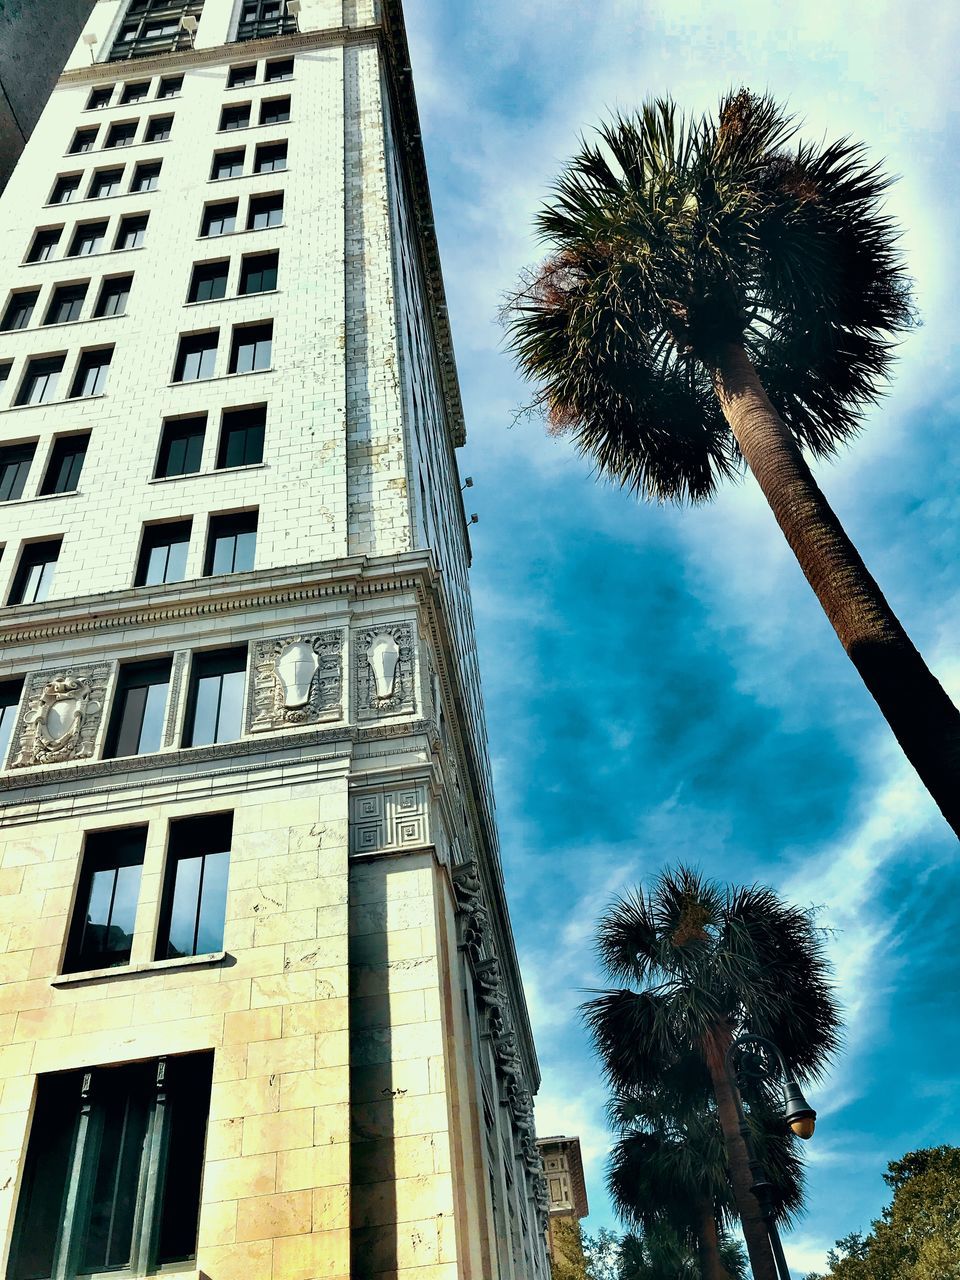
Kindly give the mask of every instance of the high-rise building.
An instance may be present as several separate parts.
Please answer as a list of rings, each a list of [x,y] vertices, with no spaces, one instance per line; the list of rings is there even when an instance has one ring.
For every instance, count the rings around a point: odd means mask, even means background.
[[[548,1249],[553,1263],[554,1275],[582,1274],[585,1264],[580,1221],[589,1211],[579,1137],[551,1136],[536,1140],[542,1160],[548,1196]]]
[[[505,904],[467,578],[469,547],[455,456],[464,428],[399,0],[99,0],[43,114],[0,203],[0,735],[0,1098],[0,1224],[6,1280],[162,1275],[225,1280],[545,1280],[545,1198],[530,1109],[539,1076]]]

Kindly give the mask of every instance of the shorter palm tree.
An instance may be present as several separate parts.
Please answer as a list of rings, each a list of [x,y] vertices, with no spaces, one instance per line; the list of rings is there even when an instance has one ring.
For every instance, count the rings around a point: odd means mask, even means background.
[[[621,1245],[618,1280],[700,1280],[704,1276],[695,1254],[681,1237],[666,1226],[645,1231],[642,1235],[627,1234]],[[720,1257],[725,1273],[732,1280],[748,1280],[747,1259],[740,1242],[727,1238],[720,1243]]]

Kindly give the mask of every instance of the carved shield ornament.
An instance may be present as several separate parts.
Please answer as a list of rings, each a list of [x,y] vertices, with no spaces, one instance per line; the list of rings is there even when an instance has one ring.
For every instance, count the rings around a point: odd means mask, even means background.
[[[399,646],[394,636],[384,632],[375,636],[368,647],[367,658],[374,677],[376,698],[383,700],[391,698],[394,693],[400,655]]]
[[[319,667],[319,660],[312,646],[302,639],[286,645],[278,658],[276,665],[276,676],[280,686],[284,709],[294,710],[305,706],[309,700],[313,679]]]

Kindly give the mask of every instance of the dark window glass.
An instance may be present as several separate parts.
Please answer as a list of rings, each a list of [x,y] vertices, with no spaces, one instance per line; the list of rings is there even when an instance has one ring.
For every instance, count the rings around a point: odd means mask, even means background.
[[[169,139],[172,129],[173,115],[153,118],[149,121],[146,131],[144,141],[148,143],[157,142]]]
[[[227,131],[248,128],[250,121],[250,103],[225,106],[221,111],[220,126],[220,131]]]
[[[283,220],[283,193],[272,193],[267,195],[251,198],[248,211],[247,230],[262,229],[281,225]]]
[[[174,76],[172,77],[164,77],[160,81],[156,97],[159,99],[163,99],[175,96],[181,92],[183,81],[183,76]]]
[[[272,321],[261,324],[239,327],[234,330],[230,359],[229,373],[241,373],[264,370],[270,367],[272,351]]]
[[[27,262],[40,262],[49,260],[53,255],[55,249],[59,242],[63,227],[52,228],[40,230],[36,232],[27,256]]]
[[[256,173],[264,173],[285,171],[287,167],[287,142],[264,144],[256,148],[254,169]]]
[[[191,279],[188,302],[198,302],[220,299],[225,296],[229,262],[225,261],[195,264]]]
[[[262,102],[260,109],[260,124],[265,125],[283,123],[290,121],[290,97],[269,99]]]
[[[233,67],[229,69],[227,84],[228,88],[233,88],[245,86],[253,84],[256,78],[256,64],[248,64],[243,66]]]
[[[131,145],[135,137],[137,126],[135,122],[113,124],[109,130],[104,144],[105,148],[119,148]]]
[[[120,104],[125,105],[139,102],[147,98],[150,86],[150,81],[125,84],[120,99]]]
[[[266,62],[264,83],[272,83],[292,79],[294,71],[294,58],[286,58]]]
[[[185,335],[180,340],[173,380],[179,382],[210,378],[214,375],[218,337],[218,331]]]
[[[69,202],[78,191],[81,179],[80,175],[59,176],[56,181],[50,199],[50,204],[60,204]]]
[[[40,490],[42,495],[74,492],[77,488],[89,441],[89,433],[57,437],[55,441],[45,475]]]
[[[239,291],[241,295],[275,290],[277,286],[278,252],[272,252],[267,254],[246,256],[242,259]]]
[[[114,168],[95,171],[92,178],[88,194],[89,198],[102,198],[119,194],[123,175],[123,168]]]
[[[12,294],[0,323],[0,330],[4,331],[19,330],[26,328],[29,324],[39,295],[39,290],[30,290]]]
[[[295,16],[287,12],[286,5],[279,0],[244,0],[236,39],[240,41],[259,39],[296,32],[297,28],[297,21]]]
[[[183,746],[195,746],[237,740],[241,735],[241,717],[247,655],[246,647],[194,655],[192,666]]]
[[[116,250],[124,250],[133,249],[143,246],[148,220],[148,214],[141,214],[126,217],[121,220],[114,248]]]
[[[164,424],[156,474],[157,478],[169,477],[197,473],[200,469],[206,420],[205,415],[192,418],[173,420]]]
[[[4,446],[0,447],[0,502],[16,500],[21,497],[36,449],[36,441],[22,444]]]
[[[209,954],[222,951],[233,815],[229,813],[177,820],[171,823],[158,943],[156,955],[157,960]],[[203,655],[207,657],[219,657],[223,655]]]
[[[217,459],[217,468],[251,465],[262,463],[266,414],[265,405],[252,408],[226,410],[223,415]]]
[[[53,357],[37,358],[29,360],[15,400],[16,405],[38,404],[50,402],[54,399],[59,375],[63,367],[65,356],[61,354]]]
[[[7,361],[5,362],[0,362],[0,390],[2,390],[8,380],[12,366],[11,362]]]
[[[115,277],[104,280],[94,313],[96,317],[121,315],[125,313],[133,278],[132,274],[120,277]]]
[[[82,353],[76,370],[69,398],[87,397],[103,393],[114,348],[107,348]]]
[[[153,191],[157,189],[159,176],[161,171],[161,161],[156,161],[138,164],[136,168],[130,189],[131,193],[140,193]]]
[[[130,958],[147,831],[145,826],[91,834],[86,839],[64,970],[69,973],[127,964]]]
[[[135,586],[148,586],[183,580],[185,576],[188,550],[191,530],[191,520],[145,526],[135,581]]]
[[[106,221],[93,223],[79,224],[76,229],[67,256],[89,256],[102,251],[108,225]]]
[[[231,233],[236,229],[236,219],[238,202],[235,200],[206,206],[204,210],[201,231],[201,236],[210,237]]]
[[[22,691],[22,679],[12,679],[0,682],[0,767],[4,761],[9,745]]]
[[[78,129],[75,133],[69,149],[69,154],[81,154],[86,153],[92,150],[99,130],[94,126],[93,128]]]
[[[205,575],[250,571],[254,568],[257,527],[257,511],[211,517],[205,567]]]
[[[113,86],[97,88],[92,90],[88,99],[86,109],[89,110],[96,110],[104,108],[108,106],[111,100],[113,91]]]
[[[119,675],[105,754],[105,758],[147,754],[159,750],[165,713],[170,671],[170,658],[160,661],[133,663],[122,666]]]
[[[81,314],[88,287],[87,282],[60,286],[55,289],[43,321],[44,325],[64,323],[78,320]]]
[[[53,579],[55,567],[60,551],[62,539],[57,539],[29,544],[23,548],[8,602],[9,605],[28,604],[42,602],[47,598]]]
[[[211,179],[218,180],[239,176],[243,174],[244,156],[244,149],[230,151],[226,151],[215,153],[211,172]]]

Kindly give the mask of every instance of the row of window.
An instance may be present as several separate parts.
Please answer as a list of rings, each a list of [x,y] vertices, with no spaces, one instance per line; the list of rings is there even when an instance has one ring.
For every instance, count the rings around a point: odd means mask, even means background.
[[[191,27],[195,30],[202,14],[204,0],[131,0],[110,51],[109,61],[153,56],[191,47]]]
[[[272,357],[273,320],[258,323],[233,326],[227,374],[259,372],[270,369]],[[209,330],[182,335],[179,341],[172,379],[173,382],[188,382],[216,377],[216,365],[220,334],[219,328]]]
[[[13,403],[17,407],[50,403],[58,399],[57,392],[67,358],[66,351],[49,355],[27,358]],[[81,351],[74,365],[68,399],[87,397],[103,393],[114,349],[111,345]],[[12,362],[4,362],[0,367],[0,390],[9,378]]]
[[[140,122],[136,120],[114,122],[107,126],[105,136],[100,149],[105,150],[133,146],[138,140],[142,143],[154,143],[168,140],[171,135],[174,116],[170,114],[148,118],[140,132]],[[84,126],[75,131],[67,153],[73,155],[87,154],[95,149],[100,131],[100,126]]]
[[[90,256],[105,251],[109,222],[107,218],[76,223],[63,258]],[[149,218],[149,213],[138,213],[121,217],[111,250],[116,251],[140,247],[143,243]],[[37,263],[52,260],[64,230],[64,224],[42,228],[36,231],[26,258],[27,263]]]
[[[57,436],[53,438],[48,461],[39,489],[39,496],[52,496],[76,491],[89,442],[90,432]],[[19,500],[23,495],[36,454],[38,439],[0,446],[0,503]]]
[[[83,174],[59,175],[47,204],[63,204],[75,201],[100,199],[124,193],[124,184],[125,165],[92,170],[84,194],[79,194]],[[162,164],[160,159],[136,163],[125,193],[130,194],[151,192],[157,190]]]
[[[222,132],[245,129],[251,126],[252,102],[225,105],[221,111],[218,129]],[[258,122],[261,126],[285,123],[290,120],[290,96],[271,98],[260,101]]]
[[[284,192],[272,192],[266,194],[251,196],[247,203],[247,213],[244,229],[248,231],[265,229],[281,225],[283,221]],[[238,228],[239,199],[208,203],[204,206],[200,226],[200,238],[211,237],[234,233]]]
[[[259,144],[254,151],[253,175],[287,170],[288,143],[284,140],[274,143]],[[240,147],[235,149],[215,152],[211,168],[210,178],[215,181],[244,175],[247,147]]]
[[[151,80],[132,82],[121,82],[107,86],[96,87],[92,89],[87,101],[85,109],[89,111],[106,109],[112,105],[117,88],[122,89],[116,105],[133,105],[149,99],[150,94]],[[183,75],[160,77],[154,96],[154,100],[162,100],[177,96],[181,91],[183,83]]]
[[[87,279],[53,286],[50,291],[48,303],[43,313],[42,326],[58,325],[79,320],[82,316],[91,281]],[[31,324],[42,291],[39,287],[15,290],[10,296],[0,322],[0,333],[26,329]],[[133,276],[129,275],[105,277],[102,281],[91,318],[101,318],[125,313]]]
[[[242,255],[236,295],[242,296],[271,291],[277,289],[278,269],[278,252],[274,251],[262,254]],[[223,299],[226,295],[230,266],[230,258],[196,263],[191,274],[187,301],[192,303]]]

